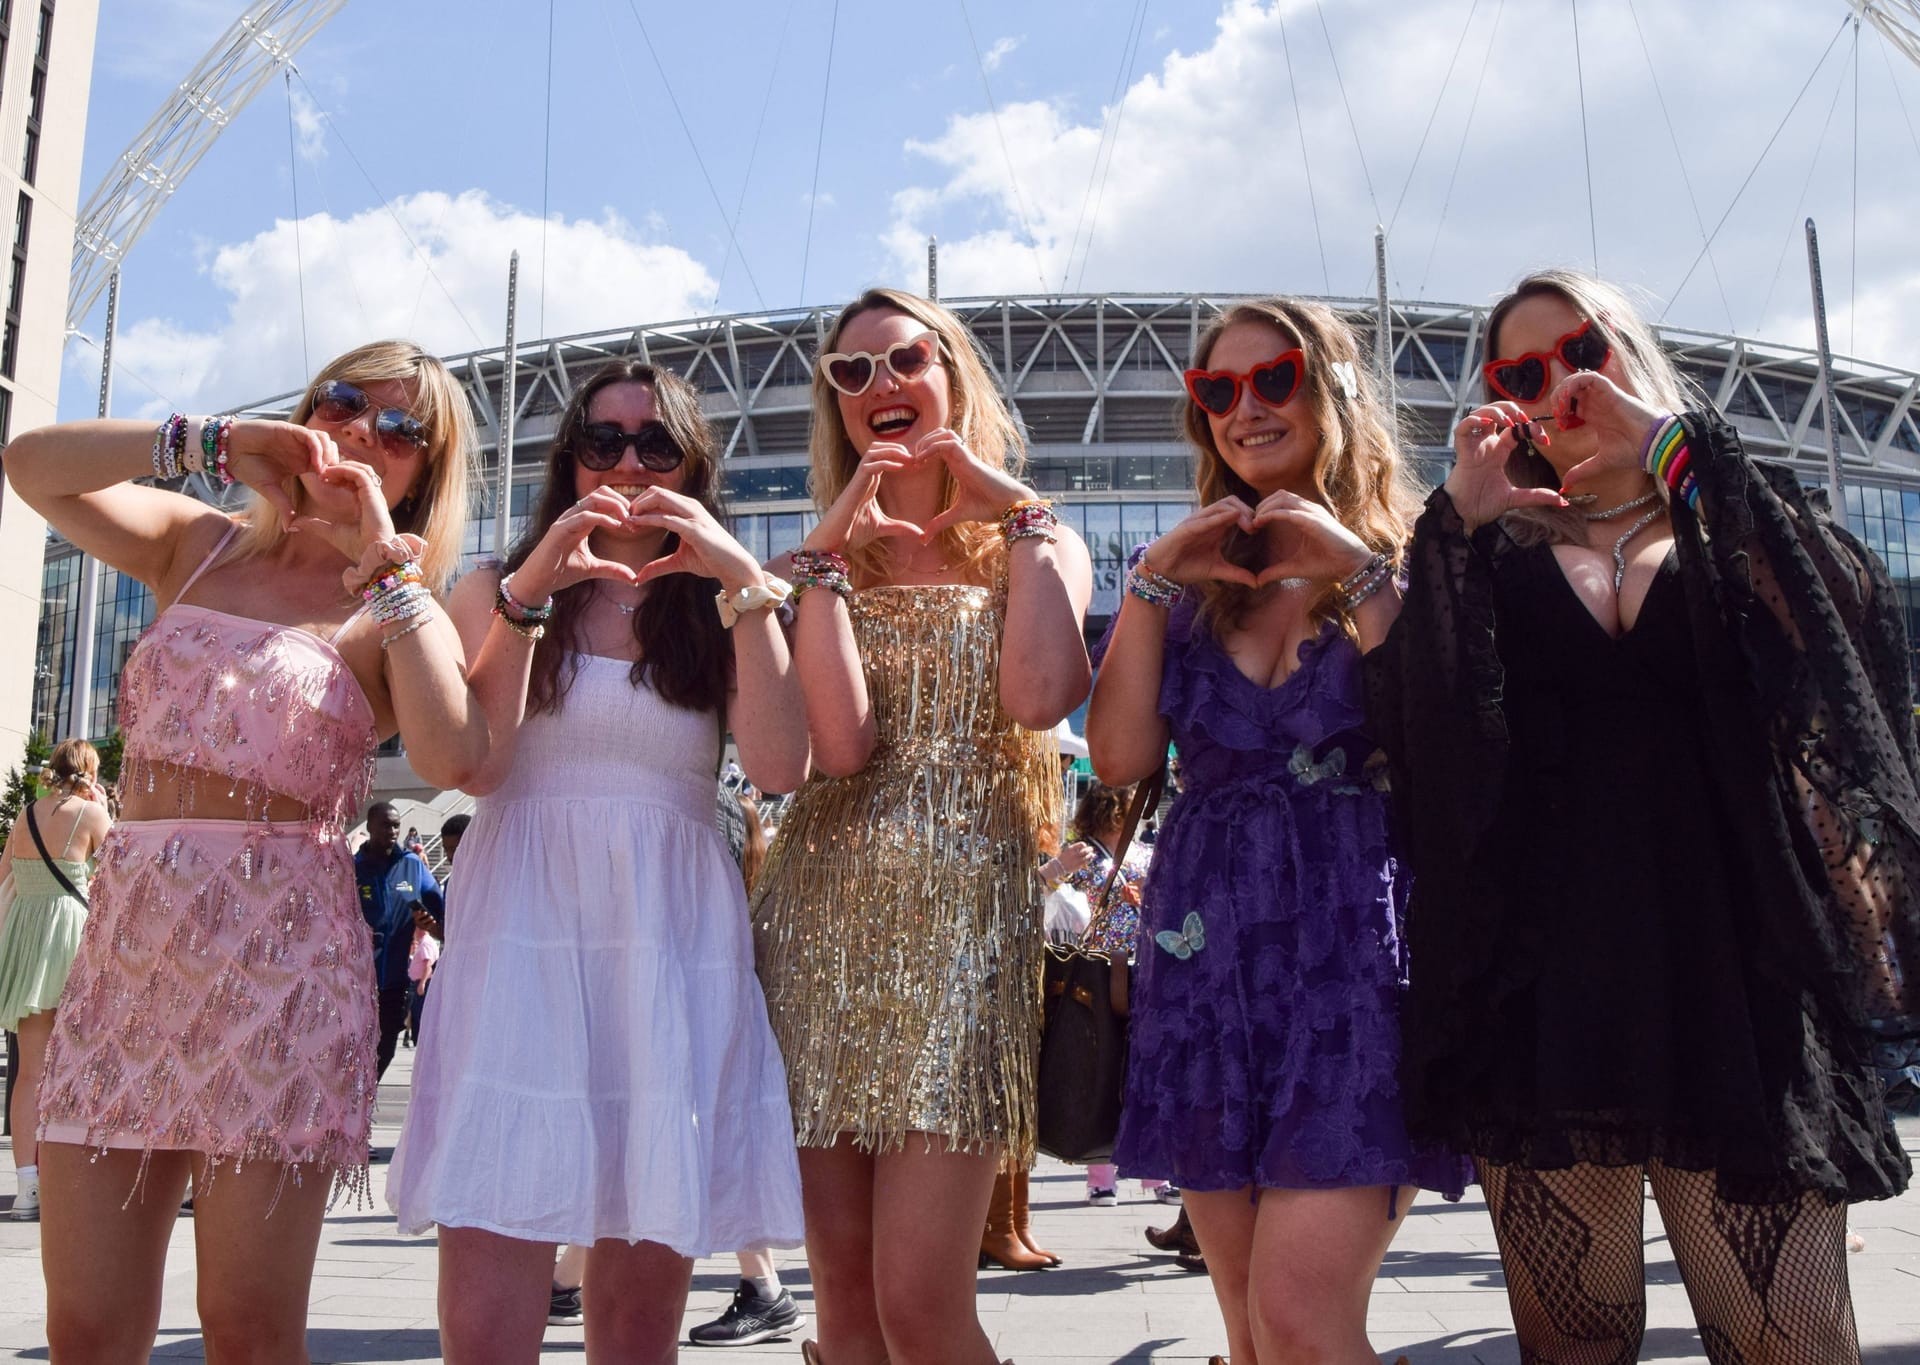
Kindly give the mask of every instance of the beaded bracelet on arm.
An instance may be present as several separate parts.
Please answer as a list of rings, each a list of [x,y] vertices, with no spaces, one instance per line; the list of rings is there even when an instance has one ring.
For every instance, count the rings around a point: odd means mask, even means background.
[[[849,561],[838,552],[797,549],[789,553],[792,590],[790,601],[797,602],[809,588],[823,587],[845,600],[853,593]]]
[[[230,436],[235,419],[232,414],[220,414],[204,419],[200,432],[200,468],[197,472],[211,472],[223,487],[232,485],[235,481],[228,468],[230,453]]]
[[[1147,544],[1139,544],[1129,555],[1125,586],[1128,593],[1156,607],[1171,608],[1179,601],[1184,590],[1181,584],[1153,570],[1146,562]]]
[[[1392,576],[1392,562],[1386,554],[1377,552],[1361,568],[1335,586],[1343,611],[1350,613],[1385,586]]]
[[[1653,427],[1642,449],[1642,463],[1651,474],[1666,485],[1674,497],[1685,501],[1690,508],[1697,509],[1699,497],[1697,481],[1691,467],[1691,452],[1684,425],[1678,416],[1669,415]]]
[[[1049,499],[1026,499],[1011,504],[999,517],[999,526],[1004,540],[1010,546],[1019,539],[1038,538],[1054,544],[1059,520]]]
[[[197,472],[197,467],[189,464],[186,448],[189,419],[182,413],[172,413],[160,423],[156,429],[152,449],[152,463],[154,478],[162,480],[176,479],[186,472]]]
[[[497,587],[496,608],[523,622],[530,623],[544,623],[552,617],[554,609],[554,599],[550,595],[539,605],[523,603],[515,596],[510,585],[511,574],[502,577]]]

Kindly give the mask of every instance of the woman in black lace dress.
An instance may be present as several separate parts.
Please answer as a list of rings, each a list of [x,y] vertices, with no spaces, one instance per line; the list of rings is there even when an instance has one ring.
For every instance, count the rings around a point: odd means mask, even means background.
[[[1496,1227],[1523,1360],[1579,1365],[1634,1361],[1643,1328],[1642,1185],[1650,1179],[1711,1360],[1746,1364],[1858,1359],[1842,1241],[1846,1202],[1889,1197],[1906,1188],[1910,1167],[1885,1117],[1868,1049],[1872,1027],[1912,1025],[1920,924],[1912,687],[1897,606],[1882,565],[1811,503],[1789,473],[1750,463],[1732,429],[1711,409],[1688,413],[1672,363],[1617,290],[1568,271],[1529,277],[1488,318],[1488,399],[1455,430],[1456,465],[1416,526],[1405,610],[1388,642],[1368,658],[1375,730],[1387,747],[1415,879],[1408,917],[1413,986],[1404,1008],[1403,1092],[1413,1133],[1474,1154]]]

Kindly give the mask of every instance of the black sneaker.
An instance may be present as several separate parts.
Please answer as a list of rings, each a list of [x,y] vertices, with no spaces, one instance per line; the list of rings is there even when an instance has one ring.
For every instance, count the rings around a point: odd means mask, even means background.
[[[580,1287],[562,1288],[556,1285],[551,1292],[549,1316],[547,1320],[549,1325],[580,1325],[583,1321],[582,1296]]]
[[[789,1291],[784,1288],[771,1300],[760,1298],[750,1281],[742,1280],[730,1305],[718,1320],[692,1328],[688,1337],[692,1344],[702,1346],[745,1346],[798,1331],[806,1325],[807,1319],[798,1309]]]

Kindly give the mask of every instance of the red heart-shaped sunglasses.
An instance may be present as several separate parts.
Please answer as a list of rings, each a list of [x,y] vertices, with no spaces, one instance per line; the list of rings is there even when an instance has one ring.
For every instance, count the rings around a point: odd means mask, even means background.
[[[1611,343],[1604,329],[1591,319],[1557,340],[1549,352],[1530,352],[1516,358],[1491,360],[1482,367],[1487,388],[1498,395],[1519,403],[1535,403],[1547,392],[1551,361],[1558,358],[1569,371],[1599,371],[1611,355]]]
[[[1185,387],[1195,403],[1215,417],[1226,417],[1239,402],[1244,383],[1262,403],[1277,408],[1291,401],[1298,391],[1304,376],[1304,350],[1296,347],[1244,373],[1191,369],[1184,371]]]

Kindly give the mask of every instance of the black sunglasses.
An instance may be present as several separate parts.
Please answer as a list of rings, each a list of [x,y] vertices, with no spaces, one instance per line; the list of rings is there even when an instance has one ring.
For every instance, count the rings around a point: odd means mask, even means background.
[[[312,414],[329,425],[344,426],[354,421],[373,407],[373,399],[361,389],[345,381],[333,380],[322,384],[314,391]],[[373,427],[375,436],[389,454],[402,457],[424,450],[428,443],[426,427],[421,421],[399,408],[384,408],[377,411]]]
[[[685,460],[685,454],[661,422],[651,421],[643,424],[637,431],[629,432],[612,423],[589,423],[582,426],[582,438],[575,451],[580,462],[590,469],[603,472],[618,466],[628,446],[632,445],[643,467],[654,472],[669,472],[679,467]]]

